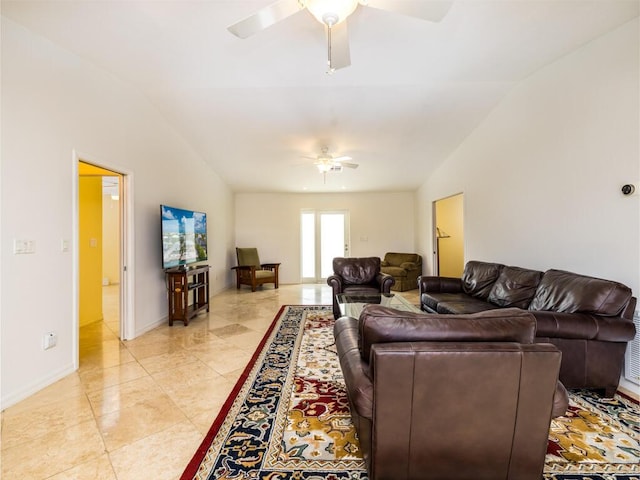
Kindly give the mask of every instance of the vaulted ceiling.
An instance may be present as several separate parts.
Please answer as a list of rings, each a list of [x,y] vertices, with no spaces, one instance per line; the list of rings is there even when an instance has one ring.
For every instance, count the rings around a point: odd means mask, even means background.
[[[2,14],[127,82],[146,95],[166,119],[235,191],[308,192],[415,190],[482,121],[512,87],[537,70],[639,15],[639,0],[456,0],[443,20],[436,23],[360,6],[348,20],[352,66],[326,74],[327,45],[323,26],[304,10],[244,40],[229,34],[226,27],[270,4],[272,0],[157,0],[60,0],[56,1],[2,0]],[[320,154],[322,146],[328,146],[330,155],[350,155],[360,168],[327,174],[325,183],[311,160],[300,157]]]

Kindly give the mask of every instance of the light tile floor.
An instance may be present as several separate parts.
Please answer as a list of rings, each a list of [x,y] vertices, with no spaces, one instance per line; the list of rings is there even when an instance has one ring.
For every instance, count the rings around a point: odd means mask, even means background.
[[[173,327],[161,326],[131,341],[120,342],[117,333],[117,304],[105,297],[104,311],[105,321],[80,328],[80,367],[78,371],[4,411],[2,415],[1,479],[41,480],[110,480],[177,479],[189,462],[225,400],[281,306],[292,304],[331,304],[331,289],[325,285],[283,285],[276,290],[267,285],[253,294],[248,288],[227,290],[211,298],[210,312],[192,319],[187,327],[176,321]],[[402,293],[411,303],[418,304],[418,290]]]

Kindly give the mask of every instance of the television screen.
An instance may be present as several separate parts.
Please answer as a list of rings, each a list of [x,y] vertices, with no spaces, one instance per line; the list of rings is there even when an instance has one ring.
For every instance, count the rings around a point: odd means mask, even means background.
[[[163,267],[165,269],[171,268],[207,260],[207,232],[206,213],[182,209],[161,205],[161,220]]]

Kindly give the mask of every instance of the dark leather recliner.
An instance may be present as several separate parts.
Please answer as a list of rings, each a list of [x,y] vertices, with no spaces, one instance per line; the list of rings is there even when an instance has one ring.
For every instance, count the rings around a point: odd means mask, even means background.
[[[448,480],[508,479],[515,480],[541,480],[543,470],[551,418],[564,414],[568,406],[568,393],[558,381],[561,353],[553,344],[534,344],[535,320],[531,314],[517,309],[506,309],[469,315],[444,315],[404,312],[377,305],[367,305],[359,318],[343,317],[335,321],[334,334],[351,408],[351,413],[371,480]]]
[[[395,284],[395,279],[391,276],[381,272],[381,261],[379,257],[355,257],[351,258],[339,257],[333,258],[333,270],[334,274],[327,278],[327,284],[332,287],[333,299],[333,312],[336,319],[340,317],[340,311],[337,300],[337,295],[343,293],[359,294],[382,293],[389,294],[392,286]]]

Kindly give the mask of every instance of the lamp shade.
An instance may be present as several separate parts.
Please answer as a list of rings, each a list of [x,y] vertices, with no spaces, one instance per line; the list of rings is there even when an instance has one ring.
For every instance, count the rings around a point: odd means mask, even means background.
[[[352,14],[358,5],[358,0],[306,0],[306,7],[313,16],[320,22],[329,26],[332,26],[342,22],[351,14]]]

